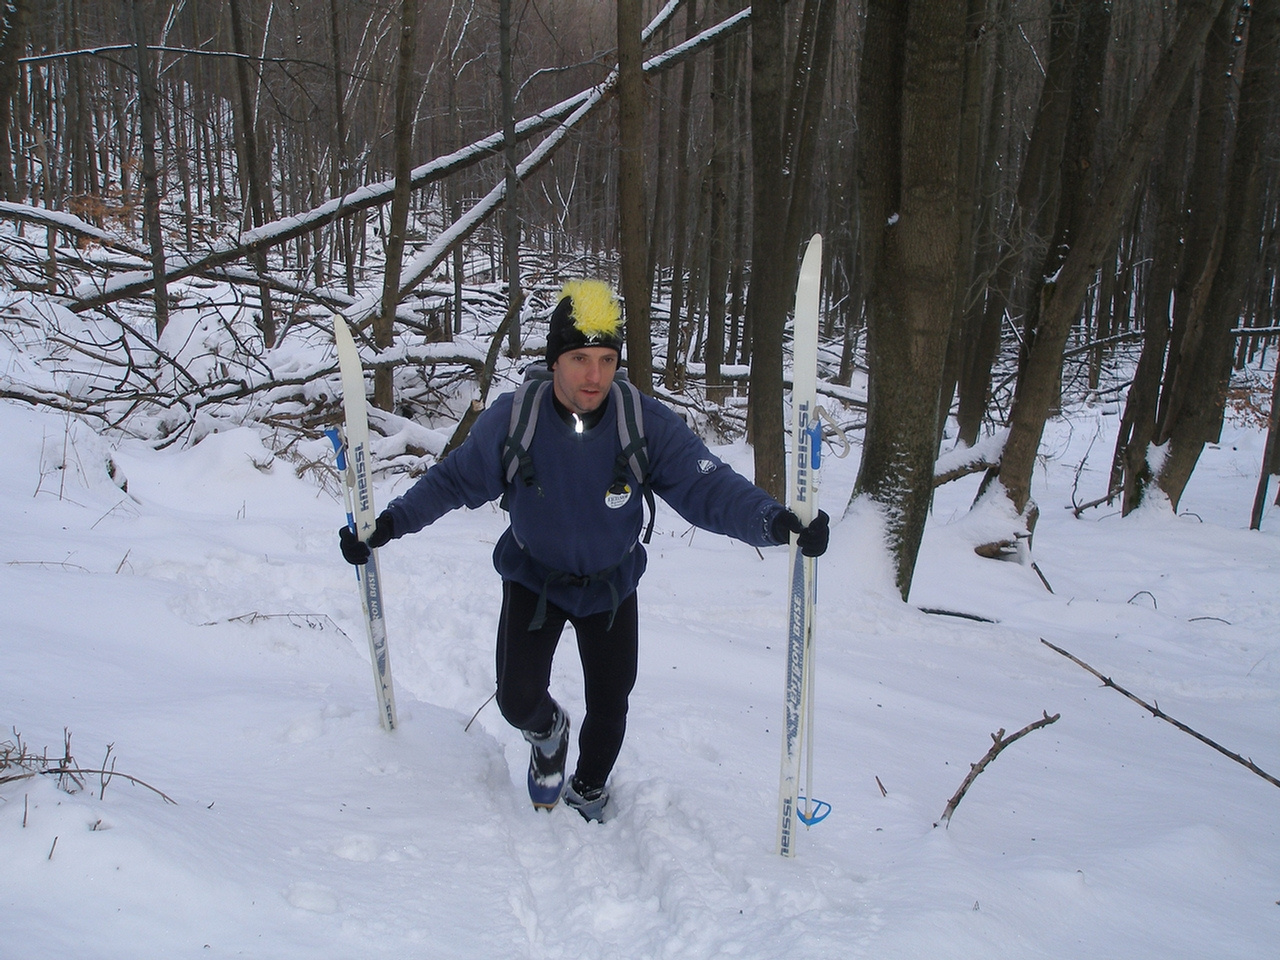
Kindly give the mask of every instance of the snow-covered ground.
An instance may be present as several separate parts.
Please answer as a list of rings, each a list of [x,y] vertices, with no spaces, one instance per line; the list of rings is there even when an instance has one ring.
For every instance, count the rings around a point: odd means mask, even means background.
[[[785,556],[696,531],[661,507],[641,597],[642,661],[627,741],[614,775],[615,819],[602,825],[530,809],[523,786],[527,747],[488,704],[499,585],[488,555],[505,522],[497,506],[452,516],[381,551],[400,727],[391,735],[379,729],[354,576],[336,549],[342,505],[333,488],[271,456],[248,428],[210,435],[190,450],[99,439],[83,424],[9,402],[0,405],[0,740],[61,756],[65,729],[80,767],[100,767],[108,753],[120,776],[68,794],[49,775],[0,783],[0,958],[163,958],[863,958],[1242,958],[1274,957],[1280,941],[1280,790],[1263,778],[1147,712],[1039,641],[1050,640],[1192,728],[1280,776],[1280,514],[1272,507],[1260,533],[1246,530],[1263,440],[1256,430],[1233,426],[1203,458],[1177,515],[1155,506],[1124,519],[1105,507],[1075,519],[1063,506],[1103,490],[1116,409],[1082,409],[1049,426],[1035,493],[1043,511],[1033,553],[1052,594],[1028,565],[977,559],[971,548],[1000,517],[970,509],[976,477],[940,491],[908,605],[896,596],[871,516],[857,509],[836,523],[819,593],[815,792],[834,812],[801,836],[796,860],[774,853],[783,668]],[[1009,746],[977,778],[947,826],[934,824],[997,730],[1014,732],[1048,713],[1060,719]],[[568,632],[553,682],[556,695],[580,718],[581,678]],[[855,457],[825,460],[824,503],[840,514],[856,473]],[[751,453],[740,444],[720,452],[745,470]],[[380,504],[409,481],[381,482]],[[324,443],[302,451],[325,463]]]

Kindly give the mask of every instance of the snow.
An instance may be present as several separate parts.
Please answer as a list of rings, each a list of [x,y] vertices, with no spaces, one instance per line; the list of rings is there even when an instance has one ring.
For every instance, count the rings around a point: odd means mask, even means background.
[[[1115,409],[1082,408],[1049,425],[1035,492],[1042,511],[1032,554],[1052,593],[1028,565],[976,558],[972,544],[1010,520],[988,501],[971,511],[977,476],[939,491],[908,605],[896,595],[875,512],[859,505],[834,524],[830,551],[820,564],[815,792],[834,812],[801,836],[794,861],[774,853],[785,625],[785,557],[694,530],[662,507],[641,592],[642,661],[627,740],[613,778],[616,817],[603,825],[530,809],[523,784],[527,745],[488,704],[499,585],[488,556],[505,523],[497,507],[459,512],[381,552],[400,726],[392,735],[379,729],[354,576],[336,549],[343,508],[332,482],[271,454],[249,427],[213,433],[186,450],[97,437],[81,423],[15,403],[0,404],[0,625],[0,739],[58,757],[66,730],[79,766],[96,769],[109,753],[121,777],[67,794],[48,775],[0,783],[0,957],[653,958],[1262,958],[1280,944],[1280,795],[1274,785],[1145,711],[1038,641],[1045,637],[1208,737],[1280,775],[1280,518],[1272,507],[1259,533],[1247,530],[1263,435],[1237,426],[1206,452],[1176,515],[1154,501],[1127,519],[1104,507],[1075,519],[1066,507],[1103,489]],[[1061,718],[1011,745],[977,778],[947,826],[934,823],[997,729],[1012,733],[1048,712]],[[824,459],[823,504],[839,513],[856,475],[857,457]],[[553,675],[554,693],[580,719],[583,688],[569,636]],[[718,452],[747,471],[751,452],[739,443]],[[380,477],[380,504],[411,480]],[[299,452],[326,463],[323,440]]]

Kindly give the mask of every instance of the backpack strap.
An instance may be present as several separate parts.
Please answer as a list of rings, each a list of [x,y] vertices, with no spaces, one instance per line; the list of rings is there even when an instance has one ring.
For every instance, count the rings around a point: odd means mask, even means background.
[[[615,410],[621,450],[615,462],[614,483],[619,490],[628,482],[628,468],[638,482],[649,513],[649,520],[641,541],[649,544],[654,526],[656,505],[653,493],[647,481],[649,467],[640,390],[626,378],[625,370],[618,370],[610,387],[610,394]],[[545,393],[552,385],[551,373],[543,368],[532,367],[514,393],[508,431],[502,450],[502,462],[506,483],[510,487],[519,479],[526,487],[535,483],[534,465],[529,452]],[[505,508],[507,499],[505,494],[501,505]]]
[[[551,387],[551,379],[528,377],[516,390],[514,394],[508,433],[503,445],[502,460],[506,481],[509,486],[519,478],[527,487],[534,483],[533,463],[529,450],[536,426],[538,414],[545,391]]]
[[[649,514],[649,521],[641,541],[649,544],[655,520],[655,502],[652,490],[647,481],[649,466],[647,454],[647,440],[644,433],[641,392],[624,376],[614,378],[610,390],[616,411],[619,437],[622,448],[615,463],[614,484],[625,484],[628,467],[639,483]]]

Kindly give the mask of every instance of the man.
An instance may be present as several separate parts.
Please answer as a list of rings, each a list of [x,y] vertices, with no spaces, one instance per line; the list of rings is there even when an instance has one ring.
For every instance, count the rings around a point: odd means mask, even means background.
[[[644,517],[642,487],[646,484],[689,522],[759,547],[786,543],[793,532],[806,555],[818,556],[827,548],[829,519],[823,512],[806,529],[794,514],[715,457],[681,419],[662,404],[616,379],[622,346],[621,310],[613,291],[600,280],[567,282],[550,320],[545,359],[552,385],[526,400],[524,390],[502,395],[476,421],[466,441],[384,510],[366,544],[345,527],[339,531],[343,554],[350,563],[366,563],[370,549],[425,527],[456,507],[475,508],[502,496],[511,522],[494,549],[494,564],[503,581],[503,598],[496,645],[497,703],[504,717],[532,744],[528,784],[534,806],[550,810],[562,799],[590,822],[606,819],[607,781],[624,739],[629,696],[637,673],[637,585],[648,561],[640,538]],[[585,700],[576,772],[564,783],[571,721],[549,692],[552,659],[566,621],[574,626],[583,669]],[[615,405],[626,408],[643,427],[642,453],[648,465],[642,478],[623,447],[624,427]],[[536,429],[516,438],[514,424],[533,418]]]

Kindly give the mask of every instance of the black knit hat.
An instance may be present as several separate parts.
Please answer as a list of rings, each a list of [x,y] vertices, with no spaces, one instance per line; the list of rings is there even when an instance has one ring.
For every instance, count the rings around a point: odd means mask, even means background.
[[[607,283],[597,280],[576,280],[567,282],[562,289],[559,301],[550,319],[546,351],[546,364],[549,369],[563,352],[586,346],[612,348],[622,355],[622,331],[621,308],[616,296]]]

